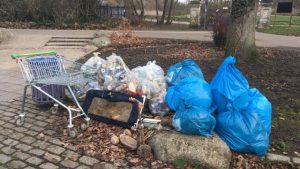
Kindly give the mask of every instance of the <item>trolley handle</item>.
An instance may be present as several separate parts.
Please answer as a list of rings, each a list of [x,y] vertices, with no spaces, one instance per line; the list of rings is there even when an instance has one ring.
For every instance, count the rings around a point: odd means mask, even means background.
[[[53,51],[49,51],[47,52],[37,52],[22,54],[12,54],[11,57],[13,59],[17,59],[23,57],[29,57],[37,55],[56,55],[57,53]]]

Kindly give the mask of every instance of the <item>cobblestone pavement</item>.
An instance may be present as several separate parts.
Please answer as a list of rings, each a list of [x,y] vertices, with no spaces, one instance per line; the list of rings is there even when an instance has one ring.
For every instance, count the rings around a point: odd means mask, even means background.
[[[23,127],[16,127],[14,123],[18,112],[19,112],[21,103],[20,99],[16,99],[10,102],[0,102],[0,169],[20,168],[29,169],[36,168],[47,169],[66,168],[87,169],[92,167],[92,165],[99,162],[97,159],[77,153],[76,147],[65,145],[59,140],[50,136],[56,132],[46,128],[55,118],[55,116],[45,109],[36,106],[36,105],[32,100],[28,99],[25,109],[28,112],[26,121]],[[42,139],[40,133],[45,135]],[[69,160],[74,159],[75,161]]]

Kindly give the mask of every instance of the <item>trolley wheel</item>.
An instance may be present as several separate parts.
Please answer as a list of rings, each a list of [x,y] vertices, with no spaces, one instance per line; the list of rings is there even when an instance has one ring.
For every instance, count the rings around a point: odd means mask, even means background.
[[[57,114],[58,112],[58,106],[55,106],[51,107],[51,114]]]
[[[89,122],[84,122],[83,124],[82,122],[80,126],[81,130],[86,130],[89,126]]]
[[[70,133],[68,133],[71,138],[75,138],[77,134],[77,133],[76,129],[72,128],[70,128],[68,132]]]
[[[15,122],[17,126],[23,126],[25,122],[25,118],[24,117],[20,117],[20,115],[16,120]]]

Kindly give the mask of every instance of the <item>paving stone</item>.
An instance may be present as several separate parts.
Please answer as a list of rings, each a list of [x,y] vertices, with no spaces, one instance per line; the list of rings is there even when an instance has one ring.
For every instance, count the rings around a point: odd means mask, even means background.
[[[22,151],[18,151],[16,152],[12,155],[12,156],[17,158],[21,160],[25,160],[29,158],[31,156],[29,154],[21,152]]]
[[[0,154],[0,162],[1,164],[5,164],[6,163],[12,159],[11,157],[3,154]]]
[[[14,119],[7,121],[12,124],[15,124],[15,121],[17,120]]]
[[[55,120],[50,118],[45,120],[45,121],[49,123],[53,123],[54,121]]]
[[[26,122],[26,124],[25,122],[23,126],[26,128],[29,128],[33,126],[33,124]],[[29,131],[30,131],[30,130],[29,129]]]
[[[38,126],[33,126],[29,129],[31,129],[35,131],[40,132],[46,129],[43,128]]]
[[[14,146],[20,142],[9,138],[5,140],[1,143],[3,143],[9,146]]]
[[[35,118],[38,120],[43,120],[47,119],[47,117],[43,116],[36,116]]]
[[[35,124],[39,126],[44,127],[48,125],[48,123],[41,121],[37,121]]]
[[[79,164],[80,163],[76,162],[70,160],[65,160],[61,162],[61,166],[62,165],[65,167],[70,168],[74,168],[78,166]]]
[[[3,116],[0,118],[4,121],[8,121],[12,119],[11,117]]]
[[[31,136],[35,136],[38,135],[38,132],[32,131],[33,130],[29,130],[23,133],[27,134]]]
[[[41,149],[45,149],[44,150],[52,144],[50,144],[45,141],[41,141],[39,140],[37,141],[33,144],[32,145]]]
[[[55,145],[51,145],[46,149],[49,151],[55,154],[59,154],[58,155],[65,151],[65,148],[60,147]]]
[[[36,168],[29,166],[25,168],[23,169],[36,169]]]
[[[85,156],[82,157],[78,160],[82,163],[92,166],[94,164],[99,162],[100,161],[96,159],[91,157]]]
[[[7,123],[6,122],[3,126],[3,127],[11,129],[9,128],[15,128],[16,127],[15,124]]]
[[[10,134],[14,133],[14,131],[10,129],[4,128],[6,129],[0,130],[0,134],[5,135],[12,135]]]
[[[21,141],[26,143],[29,144],[30,144],[36,141],[36,139],[32,137],[28,136],[26,136],[22,138]]]
[[[33,148],[34,147],[24,144],[19,144],[15,146],[16,148],[26,152],[27,151]]]
[[[295,157],[291,160],[293,160],[293,163],[297,164],[295,165],[300,165],[300,158]]]
[[[51,136],[56,133],[55,131],[51,130],[46,130],[42,132],[45,134]]]
[[[9,136],[0,135],[0,141],[6,140],[8,137]]]
[[[10,162],[7,164],[8,167],[16,169],[22,169],[27,165],[23,162],[18,160],[14,160]]]
[[[30,117],[30,120],[28,121],[35,121],[31,119],[34,118],[36,115],[32,113],[29,113],[25,115],[28,117]]]
[[[4,147],[1,149],[1,153],[2,152],[6,154],[11,154],[17,151],[15,150],[17,149],[15,149],[10,146],[6,147]]]
[[[270,161],[277,161],[291,163],[290,157],[282,155],[275,154],[269,153],[267,155],[267,159]]]
[[[36,121],[36,119],[34,119],[35,115],[34,117],[30,117],[30,115],[28,115],[32,113],[29,113],[27,116],[31,118],[26,118],[26,122],[28,122],[32,124],[34,124]]]
[[[12,112],[17,112],[19,110],[15,108],[12,108],[10,105],[10,108],[6,109],[7,112],[5,113]]]
[[[44,156],[42,157],[45,159],[51,162],[56,163],[60,162],[61,161],[61,157],[56,155],[51,154],[46,152]]]
[[[4,123],[6,124],[2,125],[3,127],[11,129],[16,127],[16,125],[14,124],[8,123]]]
[[[48,141],[49,142],[60,146],[64,144],[63,142],[58,139],[54,138],[49,138]]]
[[[51,163],[47,162],[48,163],[44,163],[39,166],[40,168],[45,169],[58,169],[59,167]]]
[[[77,153],[73,151],[69,150],[66,151],[61,155],[67,158],[74,158],[74,157],[78,158],[80,155]]]
[[[22,133],[23,132],[27,131],[28,129],[24,127],[15,127],[14,130],[15,130]],[[25,120],[25,122],[26,122],[26,121]]]
[[[31,157],[26,160],[29,164],[30,163],[34,165],[38,165],[42,163],[43,161],[43,160],[37,157],[31,156],[33,157]]]
[[[8,112],[1,113],[4,115],[9,117],[13,117],[17,114],[10,112],[6,111]]]
[[[8,136],[14,139],[19,140],[25,136],[23,133],[15,132],[9,135]]]
[[[33,149],[29,151],[29,153],[39,156],[41,156],[46,152],[40,149]]]
[[[5,123],[5,121],[0,121],[0,125],[6,124]]]
[[[77,146],[72,145],[68,145],[67,148],[73,151],[77,151],[78,150]]]
[[[84,165],[81,165],[76,168],[77,169],[90,169],[92,168]]]

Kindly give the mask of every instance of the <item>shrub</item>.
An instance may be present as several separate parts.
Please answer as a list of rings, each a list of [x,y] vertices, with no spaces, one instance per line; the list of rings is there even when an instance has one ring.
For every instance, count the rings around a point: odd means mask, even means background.
[[[219,47],[224,47],[226,43],[226,39],[228,31],[229,31],[229,27],[231,20],[229,16],[220,16],[216,17],[213,23],[213,40],[216,46]]]

